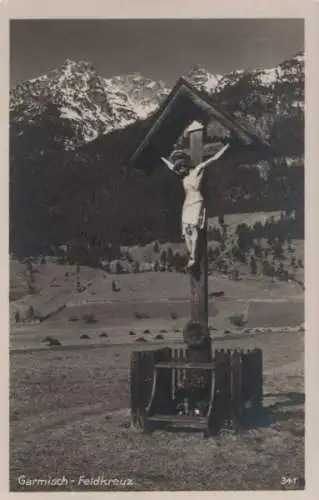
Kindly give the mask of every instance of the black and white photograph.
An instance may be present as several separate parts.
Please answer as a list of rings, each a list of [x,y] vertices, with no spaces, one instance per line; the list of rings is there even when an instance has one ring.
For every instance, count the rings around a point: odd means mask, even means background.
[[[115,19],[14,19],[10,21],[9,174],[10,329],[9,340],[9,375],[10,423],[9,470],[11,492],[85,491],[90,492],[220,491],[305,490],[305,396],[304,375],[305,327],[305,63],[304,20],[295,18]]]

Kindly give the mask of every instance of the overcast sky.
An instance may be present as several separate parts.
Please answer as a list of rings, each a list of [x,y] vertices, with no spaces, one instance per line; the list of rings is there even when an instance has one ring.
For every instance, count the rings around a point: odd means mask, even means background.
[[[11,20],[11,87],[24,80],[36,77],[62,64],[67,57],[77,60],[85,60],[93,64],[101,76],[107,77],[137,72],[154,79],[161,79],[172,85],[179,76],[184,75],[194,66],[199,64],[211,72],[222,74],[235,69],[272,67],[287,58],[304,49],[304,29],[303,20],[281,20],[277,19],[241,20],[229,19],[205,20],[48,20]]]

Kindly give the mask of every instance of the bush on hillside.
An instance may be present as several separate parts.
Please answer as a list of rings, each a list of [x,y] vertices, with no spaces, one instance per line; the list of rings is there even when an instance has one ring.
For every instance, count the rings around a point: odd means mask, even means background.
[[[166,267],[167,257],[167,252],[164,250],[163,250],[160,255],[160,265],[165,268]]]
[[[35,314],[33,306],[29,306],[29,307],[26,312],[25,316],[27,320],[29,320],[33,319]]]
[[[79,318],[76,316],[72,316],[68,318],[69,323],[70,322],[74,322],[78,321]]]
[[[213,241],[222,242],[223,238],[221,231],[218,228],[214,227],[210,227],[208,230],[208,241]]]
[[[115,266],[115,273],[117,274],[121,274],[123,271],[123,267],[120,261],[118,260],[117,259]]]
[[[95,317],[93,313],[87,313],[89,314],[84,314],[82,317],[83,321],[87,324],[92,324],[97,323],[97,319]]]
[[[17,311],[15,313],[15,321],[16,323],[20,323],[21,319],[20,313],[18,308]]]
[[[233,313],[229,318],[230,323],[235,326],[238,327],[243,327],[247,322],[247,318],[244,313]]]
[[[235,269],[232,269],[230,276],[232,280],[237,281],[239,278],[239,271],[236,267]]]
[[[167,248],[166,257],[166,261],[168,270],[172,269],[172,268],[174,265],[174,256],[173,251],[171,247],[169,247]]]
[[[160,246],[158,241],[155,241],[153,245],[153,252],[155,253],[159,253],[160,251]]]
[[[249,264],[250,266],[250,271],[252,275],[256,275],[257,273],[257,262],[255,257],[251,255]]]

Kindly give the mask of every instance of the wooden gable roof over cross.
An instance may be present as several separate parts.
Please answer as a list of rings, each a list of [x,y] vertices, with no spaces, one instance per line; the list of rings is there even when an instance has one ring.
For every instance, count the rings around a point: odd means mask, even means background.
[[[206,124],[210,132],[212,142],[217,140],[232,143],[226,156],[236,163],[250,163],[275,157],[275,152],[271,145],[256,133],[240,125],[234,118],[227,116],[216,108],[211,98],[206,92],[198,90],[183,78],[180,78],[161,106],[154,114],[150,121],[150,125],[136,146],[128,161],[130,165],[150,174],[158,163],[161,156],[167,156],[171,151],[173,146],[186,129],[192,122],[196,121]]]

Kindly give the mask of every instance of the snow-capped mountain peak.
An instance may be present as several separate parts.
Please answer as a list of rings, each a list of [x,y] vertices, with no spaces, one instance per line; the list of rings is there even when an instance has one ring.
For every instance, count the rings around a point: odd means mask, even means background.
[[[196,87],[209,93],[213,93],[216,89],[220,80],[221,80],[222,76],[217,74],[216,75],[209,72],[206,69],[199,65],[195,65],[185,77],[188,81]]]
[[[107,80],[106,79],[107,84],[115,87],[128,96],[128,100],[134,111],[139,118],[143,119],[156,109],[163,99],[167,96],[171,89],[161,80],[155,81],[149,78],[142,76],[139,72],[122,76],[116,76]]]
[[[91,141],[101,134],[105,134],[115,129],[125,127],[139,117],[125,92],[108,80],[98,75],[96,68],[86,61],[74,61],[68,58],[60,67],[52,70],[45,74],[16,86],[10,93],[10,108],[12,112],[19,106],[24,105],[25,119],[34,107],[33,103],[37,101],[53,103],[59,109],[61,118],[71,120],[75,133],[74,146]],[[29,103],[30,110],[25,108],[25,103]]]
[[[23,106],[25,118],[33,116],[35,111],[34,102],[50,102],[58,107],[61,118],[70,120],[75,133],[74,147],[93,140],[99,135],[108,133],[115,129],[123,128],[138,119],[143,119],[148,115],[153,112],[170,90],[163,81],[154,81],[137,73],[125,76],[118,76],[111,78],[104,78],[99,75],[93,65],[85,61],[74,61],[68,57],[61,66],[38,77],[21,83],[10,91],[10,109],[13,113],[19,106]]]

